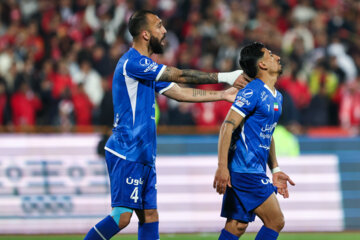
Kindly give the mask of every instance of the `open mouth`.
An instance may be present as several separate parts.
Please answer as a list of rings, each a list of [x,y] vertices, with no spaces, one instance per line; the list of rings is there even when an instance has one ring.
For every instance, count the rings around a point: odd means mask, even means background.
[[[165,35],[161,40],[161,44],[164,45],[165,45],[166,42],[165,37]]]

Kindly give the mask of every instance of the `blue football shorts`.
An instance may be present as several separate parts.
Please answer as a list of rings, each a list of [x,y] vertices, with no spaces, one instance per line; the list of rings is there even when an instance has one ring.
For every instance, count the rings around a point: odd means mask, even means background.
[[[111,207],[126,207],[132,209],[157,209],[157,200],[156,177],[156,172],[155,167],[145,165],[141,163],[133,162],[120,158],[105,150],[105,157],[110,178],[111,200]]]
[[[244,222],[250,222],[254,221],[255,217],[254,209],[261,205],[273,192],[277,193],[277,188],[271,183],[269,178],[267,177],[265,173],[242,173],[230,172],[231,181],[232,187],[227,187],[226,191],[223,197],[221,216],[230,219],[232,219]]]

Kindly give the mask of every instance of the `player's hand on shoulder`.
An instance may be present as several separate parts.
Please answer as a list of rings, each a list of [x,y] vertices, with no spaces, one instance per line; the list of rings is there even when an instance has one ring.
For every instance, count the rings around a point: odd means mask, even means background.
[[[213,186],[219,194],[224,194],[227,186],[231,187],[230,175],[229,171],[227,167],[218,167],[216,172],[213,184]]]
[[[244,71],[242,74],[238,76],[238,77],[235,81],[233,85],[233,87],[240,89],[243,89],[248,83],[252,81],[252,77],[251,79]]]
[[[222,98],[227,101],[232,103],[234,102],[236,97],[239,90],[240,89],[238,89],[234,87],[230,87],[230,88],[224,91],[223,91],[222,95],[223,94]]]
[[[278,189],[278,193],[284,197],[284,198],[288,198],[289,196],[288,188],[287,183],[289,182],[293,187],[295,184],[290,178],[288,175],[281,171],[278,172],[273,174],[273,185],[277,187]]]

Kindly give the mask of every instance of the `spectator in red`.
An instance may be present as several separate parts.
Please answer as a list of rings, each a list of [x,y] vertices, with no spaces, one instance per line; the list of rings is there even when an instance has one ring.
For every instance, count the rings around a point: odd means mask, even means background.
[[[11,107],[13,123],[16,126],[31,126],[35,125],[36,121],[36,112],[42,108],[42,104],[38,97],[34,94],[30,88],[28,83],[26,81],[22,81],[19,85],[18,90],[12,95],[11,100]]]
[[[39,62],[44,56],[44,50],[45,52],[43,38],[39,35],[38,24],[36,21],[32,21],[28,26],[27,31],[27,38],[25,42],[25,44],[29,52],[27,53],[37,62]]]
[[[60,99],[66,89],[70,89],[69,90],[73,89],[73,84],[71,76],[70,76],[67,64],[64,60],[61,60],[58,65],[58,69],[56,73],[51,76],[51,81],[53,85],[52,94],[55,99]]]
[[[50,82],[54,79],[55,79],[56,74],[57,74],[54,69],[54,65],[55,65],[53,60],[51,59],[47,59],[43,62],[41,70],[39,74],[43,81],[47,81],[47,82],[51,83],[51,86],[54,83]]]
[[[285,69],[283,75],[279,79],[277,83],[278,89],[282,89],[288,93],[291,97],[295,105],[298,110],[302,110],[308,106],[311,100],[312,95],[307,85],[307,81],[306,76],[301,76],[303,75],[297,71],[298,65],[295,61],[291,61]]]
[[[340,108],[339,115],[340,122],[342,127],[350,129],[355,129],[360,127],[360,76],[359,78],[358,76],[357,81],[350,83],[345,86],[343,86],[341,93]]]
[[[84,126],[91,125],[92,121],[92,110],[93,106],[89,98],[84,89],[84,85],[83,83],[79,83],[77,88],[74,92],[72,98],[73,103],[74,107],[75,123],[78,126]]]

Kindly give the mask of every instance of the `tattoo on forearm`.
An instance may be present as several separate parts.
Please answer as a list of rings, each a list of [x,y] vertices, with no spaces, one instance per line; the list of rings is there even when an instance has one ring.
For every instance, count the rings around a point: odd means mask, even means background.
[[[206,96],[206,90],[198,89],[193,89],[193,97],[202,96]]]
[[[218,74],[216,73],[208,73],[195,70],[180,70],[176,68],[172,67],[166,67],[165,71],[162,74],[159,80],[161,81],[174,82],[184,83],[195,84],[207,84],[218,83]]]
[[[224,123],[232,124],[235,128],[235,122],[232,120],[225,120]]]
[[[209,83],[218,83],[218,74],[216,73],[207,73],[195,70],[182,70],[182,76],[185,80],[186,83],[200,84]]]

